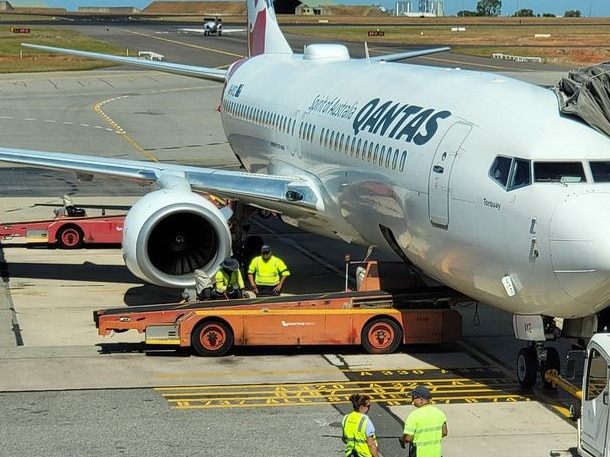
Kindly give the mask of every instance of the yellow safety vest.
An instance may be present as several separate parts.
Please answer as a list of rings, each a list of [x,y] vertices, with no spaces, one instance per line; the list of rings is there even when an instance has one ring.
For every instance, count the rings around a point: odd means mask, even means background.
[[[240,270],[233,271],[229,276],[221,269],[216,273],[215,280],[215,288],[219,293],[224,293],[229,285],[243,289],[245,288],[243,278]]]
[[[276,286],[280,281],[280,276],[288,276],[290,273],[285,263],[279,258],[271,255],[267,261],[263,260],[262,256],[255,257],[251,262],[248,269],[248,274],[254,274],[255,285],[268,286]]]
[[[344,417],[342,422],[343,434],[346,443],[345,456],[347,457],[351,456],[354,451],[360,457],[372,457],[372,455],[367,444],[366,431],[366,424],[369,419],[367,416],[356,411],[353,411]],[[372,436],[376,444],[377,444],[376,436]]]

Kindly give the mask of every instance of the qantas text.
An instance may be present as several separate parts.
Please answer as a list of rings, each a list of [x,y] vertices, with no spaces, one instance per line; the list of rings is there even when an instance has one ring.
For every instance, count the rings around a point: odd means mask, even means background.
[[[378,97],[367,102],[358,112],[353,121],[354,134],[365,131],[398,140],[403,139],[407,142],[412,142],[417,145],[422,145],[428,142],[437,132],[440,120],[450,117],[452,113],[446,110],[425,109],[420,106],[399,103],[391,101],[382,102]]]

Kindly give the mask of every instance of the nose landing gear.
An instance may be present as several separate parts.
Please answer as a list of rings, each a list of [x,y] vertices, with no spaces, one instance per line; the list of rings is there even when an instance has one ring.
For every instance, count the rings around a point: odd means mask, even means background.
[[[547,370],[554,369],[560,372],[560,358],[557,349],[553,347],[545,347],[543,342],[537,342],[531,344],[527,347],[520,350],[517,357],[517,376],[519,383],[522,388],[530,388],[534,386],[538,374],[539,374],[544,387],[550,390],[554,386],[543,377]]]

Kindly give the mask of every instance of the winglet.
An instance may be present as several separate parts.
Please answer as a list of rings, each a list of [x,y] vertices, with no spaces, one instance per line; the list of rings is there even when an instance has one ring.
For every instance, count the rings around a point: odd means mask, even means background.
[[[262,54],[292,54],[292,50],[281,31],[278,24],[273,6],[273,0],[247,0],[248,18],[248,48],[249,56],[254,56]]]

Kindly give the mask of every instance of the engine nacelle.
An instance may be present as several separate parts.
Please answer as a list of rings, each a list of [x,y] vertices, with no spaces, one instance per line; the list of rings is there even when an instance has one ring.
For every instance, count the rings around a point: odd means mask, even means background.
[[[231,235],[227,220],[231,216],[223,214],[227,208],[221,211],[211,202],[205,198],[192,192],[180,191],[173,189],[162,189],[148,194],[138,201],[129,211],[124,222],[122,247],[124,261],[131,272],[141,279],[160,286],[182,288],[195,286],[194,269],[203,269],[209,274],[214,273],[223,259],[231,255]]]

